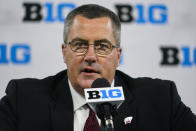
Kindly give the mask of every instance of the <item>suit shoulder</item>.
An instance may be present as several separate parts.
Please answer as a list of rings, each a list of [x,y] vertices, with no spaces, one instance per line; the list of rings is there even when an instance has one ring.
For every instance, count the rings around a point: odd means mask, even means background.
[[[55,83],[59,80],[63,78],[64,76],[65,78],[66,72],[67,71],[62,71],[53,76],[49,76],[45,78],[42,79],[32,78],[15,79],[11,80],[8,84],[8,85],[6,89],[6,93],[10,91],[11,90],[23,90],[28,89],[29,91],[37,89],[42,90],[40,89],[45,89],[49,88]],[[13,89],[14,88],[16,89]]]
[[[158,98],[162,98],[166,97],[169,98],[172,92],[177,92],[176,88],[175,83],[169,80],[164,80],[156,78],[144,77],[133,78],[126,74],[120,71],[119,70],[116,74],[122,82],[120,83],[124,83],[124,85],[129,91],[131,93],[136,96],[136,97],[140,99],[145,98],[152,98],[156,101],[155,96]]]
[[[174,82],[169,80],[165,80],[157,78],[143,77],[133,78],[126,74],[121,71],[117,71],[116,74],[119,78],[120,79],[124,82],[121,82],[126,84],[128,89],[132,90],[137,89],[137,90],[140,89],[148,89],[152,88],[153,90],[153,88],[161,90],[160,89],[160,88],[167,89],[168,89],[173,86],[175,86]]]
[[[143,84],[150,86],[161,86],[159,85],[163,86],[167,86],[165,87],[172,86],[170,85],[174,83],[174,82],[170,80],[166,80],[158,78],[143,77],[137,77],[139,78],[135,78],[135,83],[139,85],[145,85]]]
[[[156,103],[158,101],[162,103],[170,101],[172,97],[173,93],[177,94],[177,90],[175,85],[174,82],[173,82],[169,80],[156,79],[144,77],[142,79],[142,77],[140,78],[136,78],[134,84],[134,88],[133,92],[135,96],[136,96],[138,100],[142,100],[146,101],[147,98],[150,101],[148,102],[152,102]]]

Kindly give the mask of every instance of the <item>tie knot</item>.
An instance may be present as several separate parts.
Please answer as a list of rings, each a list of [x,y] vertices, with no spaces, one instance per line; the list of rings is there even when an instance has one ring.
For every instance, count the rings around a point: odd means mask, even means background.
[[[91,115],[95,115],[95,114],[92,108],[87,104],[86,105],[89,109],[89,117]]]

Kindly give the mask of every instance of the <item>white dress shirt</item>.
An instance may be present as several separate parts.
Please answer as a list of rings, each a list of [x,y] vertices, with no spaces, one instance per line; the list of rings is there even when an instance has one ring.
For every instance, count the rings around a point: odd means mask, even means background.
[[[86,103],[84,96],[78,93],[72,86],[69,79],[68,80],[69,86],[71,93],[73,102],[74,116],[74,131],[83,131],[84,126],[87,118],[88,118],[89,114],[89,108],[85,105]],[[97,117],[97,114],[96,116],[98,121],[99,125],[101,124],[101,120]],[[95,111],[94,109],[96,108],[94,107],[93,107],[90,105],[89,105],[92,109],[93,110]],[[114,81],[113,80],[112,85],[114,85]]]

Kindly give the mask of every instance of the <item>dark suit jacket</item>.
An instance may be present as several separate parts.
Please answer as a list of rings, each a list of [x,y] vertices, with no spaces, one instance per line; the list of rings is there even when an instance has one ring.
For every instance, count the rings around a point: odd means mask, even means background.
[[[33,79],[28,79],[14,80],[10,81],[6,90],[6,96],[1,99],[0,104],[0,131],[73,131],[73,104],[68,84],[67,72],[63,71],[54,76],[51,76],[41,80]],[[114,120],[115,131],[196,131],[196,117],[192,114],[191,110],[182,103],[178,94],[174,83],[170,81],[165,81],[157,79],[141,78],[134,79],[119,71],[116,71],[115,80],[115,86],[123,86],[126,100],[124,102],[117,111],[118,115]],[[129,116],[133,117],[132,123],[125,125],[123,119]]]

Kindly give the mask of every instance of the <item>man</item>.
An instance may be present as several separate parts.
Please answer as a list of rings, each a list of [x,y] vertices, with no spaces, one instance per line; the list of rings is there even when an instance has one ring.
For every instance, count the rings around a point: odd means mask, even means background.
[[[178,94],[174,83],[170,81],[166,81],[157,79],[143,78],[134,79],[120,71],[116,70],[118,66],[121,54],[120,41],[120,23],[118,18],[112,11],[100,6],[91,4],[81,6],[75,9],[67,16],[64,27],[64,42],[62,45],[62,50],[64,61],[67,66],[67,70],[61,72],[54,76],[51,76],[41,80],[33,79],[12,80],[8,85],[6,92],[6,96],[1,99],[0,104],[0,131],[84,131],[92,129],[97,131],[100,124],[100,121],[94,113],[94,107],[91,107],[86,104],[84,98],[84,88],[90,88],[93,81],[98,78],[104,78],[108,80],[112,86],[122,86],[125,94],[125,100],[117,110],[117,115],[114,119],[114,126],[116,131],[190,131],[196,131],[196,118],[189,108],[182,103]],[[133,119],[126,124],[124,120],[129,117]],[[89,121],[93,121],[90,125]]]

